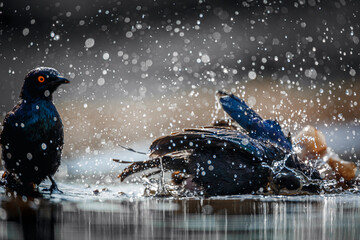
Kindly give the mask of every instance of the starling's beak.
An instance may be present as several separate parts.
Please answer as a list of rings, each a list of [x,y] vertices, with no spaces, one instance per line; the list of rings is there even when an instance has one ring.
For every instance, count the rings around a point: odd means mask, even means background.
[[[61,76],[58,76],[56,81],[55,82],[60,85],[61,84],[67,84],[71,82],[67,79]]]
[[[62,84],[67,84],[71,82],[67,79],[61,76],[59,76],[54,80],[49,82],[48,85],[49,86],[53,87],[57,87],[61,85]]]
[[[58,87],[63,84],[67,84],[71,82],[67,79],[61,76],[58,76],[57,78],[51,81],[48,81],[50,82],[46,85],[51,89],[53,90],[51,91],[55,91],[57,87]]]

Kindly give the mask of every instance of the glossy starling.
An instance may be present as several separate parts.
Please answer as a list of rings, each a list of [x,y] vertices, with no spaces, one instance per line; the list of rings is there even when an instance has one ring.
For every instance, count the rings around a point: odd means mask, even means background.
[[[0,142],[2,146],[2,157],[5,168],[5,183],[9,188],[16,189],[32,189],[33,184],[40,184],[47,176],[52,184],[50,188],[50,193],[58,189],[56,184],[52,177],[59,168],[64,140],[63,125],[59,114],[52,101],[52,93],[62,84],[69,83],[69,81],[60,75],[58,71],[52,68],[46,67],[40,67],[30,71],[26,76],[21,92],[19,103],[5,117]]]
[[[271,191],[277,193],[286,192],[290,193],[311,192],[316,192],[318,188],[312,179],[319,179],[321,175],[314,169],[310,169],[298,161],[296,155],[292,153],[292,144],[290,138],[285,136],[278,122],[273,120],[264,120],[241,99],[231,94],[219,92],[219,100],[223,108],[243,129],[237,129],[232,126],[224,126],[220,125],[195,129],[186,129],[182,132],[173,134],[156,139],[150,147],[150,160],[142,162],[135,162],[123,170],[119,177],[123,180],[134,173],[153,168],[160,168],[171,172],[174,184],[182,185],[185,189],[210,195],[229,195],[244,194]]]

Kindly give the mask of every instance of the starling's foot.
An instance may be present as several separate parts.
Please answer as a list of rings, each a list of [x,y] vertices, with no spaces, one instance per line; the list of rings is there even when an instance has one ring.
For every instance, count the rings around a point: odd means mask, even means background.
[[[3,173],[1,178],[0,181],[0,186],[2,186],[6,185],[6,180],[7,172],[3,171],[5,172]]]
[[[51,184],[50,188],[46,188],[42,190],[45,191],[49,191],[50,193],[51,194],[56,193],[60,193],[60,194],[64,193],[62,191],[58,189],[58,187],[54,179],[50,176],[48,176],[48,177],[52,184]]]

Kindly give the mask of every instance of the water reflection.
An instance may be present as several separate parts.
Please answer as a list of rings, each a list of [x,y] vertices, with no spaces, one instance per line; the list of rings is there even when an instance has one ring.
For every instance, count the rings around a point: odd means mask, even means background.
[[[317,196],[265,197],[261,196],[248,196],[202,199],[171,199],[149,198],[117,197],[110,199],[97,198],[72,201],[65,201],[56,197],[49,199],[23,199],[19,197],[8,197],[2,196],[0,215],[0,239],[113,239],[121,237],[125,239],[164,239],[171,238],[196,239],[322,239],[356,239],[360,233],[360,196],[347,194],[345,195]]]

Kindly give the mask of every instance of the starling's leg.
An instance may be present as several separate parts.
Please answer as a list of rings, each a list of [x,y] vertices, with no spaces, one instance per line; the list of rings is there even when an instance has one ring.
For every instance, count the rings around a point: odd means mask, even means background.
[[[55,192],[56,193],[64,193],[60,190],[59,190],[57,185],[54,179],[49,175],[48,177],[52,184],[51,184],[50,188],[50,192],[51,194]]]

